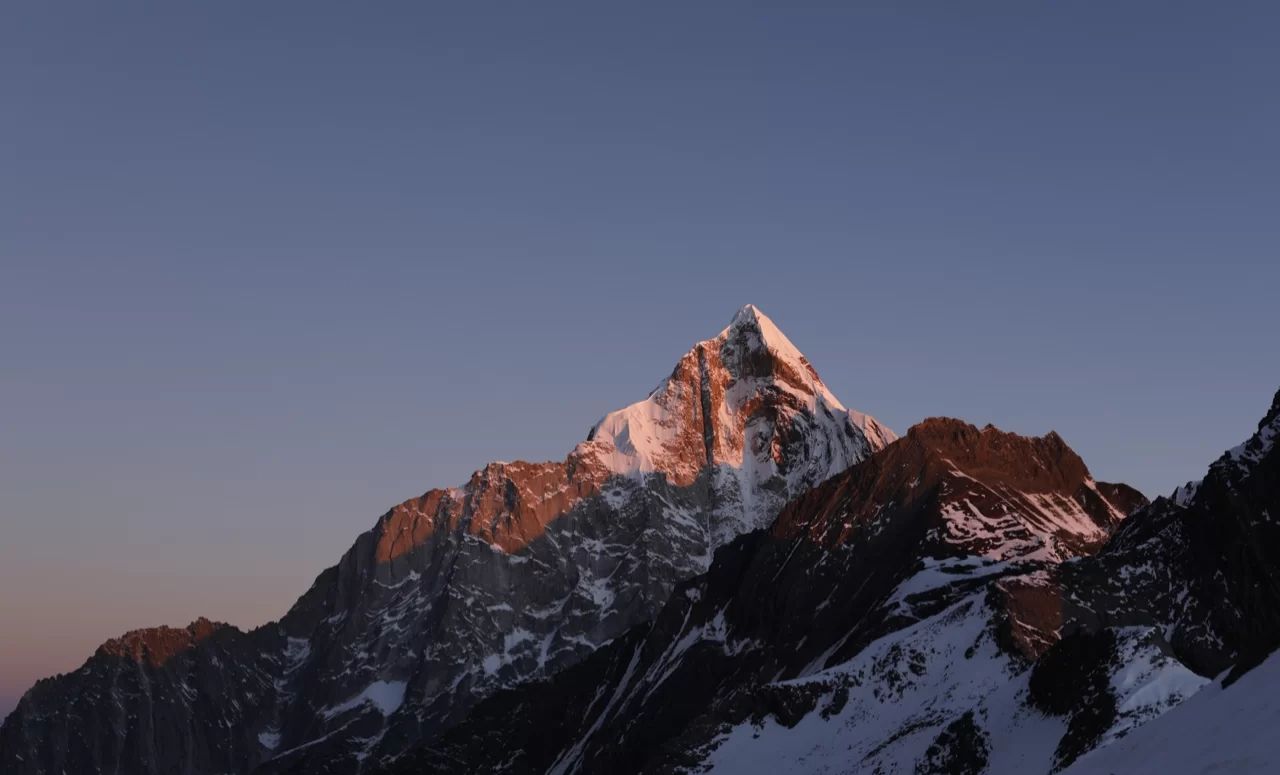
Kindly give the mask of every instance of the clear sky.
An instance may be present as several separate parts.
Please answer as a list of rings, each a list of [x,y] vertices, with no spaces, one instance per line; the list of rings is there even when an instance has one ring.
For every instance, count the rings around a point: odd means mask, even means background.
[[[351,4],[347,3],[10,3],[0,14],[0,714],[37,676],[76,668],[101,640],[132,628],[208,616],[248,627],[274,618],[388,506],[434,486],[458,484],[487,460],[560,458],[601,414],[643,397],[695,340],[715,334],[743,302],[759,304],[810,358],[839,398],[902,431],[924,416],[946,414],[1026,433],[1059,430],[1099,476],[1163,494],[1249,434],[1280,382],[1276,345],[1280,183],[1277,6],[1267,3],[748,4]]]

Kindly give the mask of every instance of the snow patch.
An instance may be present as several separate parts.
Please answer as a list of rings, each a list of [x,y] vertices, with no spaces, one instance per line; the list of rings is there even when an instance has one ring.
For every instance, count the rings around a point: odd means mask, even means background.
[[[322,710],[321,714],[328,720],[361,706],[370,705],[384,716],[389,716],[397,710],[403,702],[407,685],[405,681],[380,681],[372,683],[357,695],[338,705]]]

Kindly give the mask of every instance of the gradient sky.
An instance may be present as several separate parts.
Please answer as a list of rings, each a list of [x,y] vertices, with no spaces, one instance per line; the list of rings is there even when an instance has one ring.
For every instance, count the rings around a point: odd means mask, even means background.
[[[940,413],[1030,434],[1057,429],[1103,479],[1126,480],[1152,495],[1169,491],[1250,433],[1280,382],[1276,347],[1280,182],[1277,11],[1273,3],[858,4],[859,8],[724,5],[362,4],[224,3],[32,3],[7,6],[0,16],[0,715],[36,677],[77,667],[100,641],[129,629],[208,616],[248,627],[275,618],[389,506],[434,486],[458,484],[487,460],[560,458],[601,414],[643,397],[694,341],[714,335],[743,302],[759,304],[810,358],[839,398],[898,429]]]

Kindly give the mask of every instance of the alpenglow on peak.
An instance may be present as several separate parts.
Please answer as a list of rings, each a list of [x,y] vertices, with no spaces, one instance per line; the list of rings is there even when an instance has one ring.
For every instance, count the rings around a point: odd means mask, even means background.
[[[823,383],[810,362],[764,313],[749,303],[738,310],[727,327],[714,337],[697,343],[681,357],[673,371],[646,399],[609,414],[596,424],[578,451],[601,461],[608,470],[627,477],[660,474],[679,486],[687,486],[700,476],[735,479],[735,490],[762,497],[746,497],[737,504],[741,524],[749,529],[762,526],[781,504],[763,493],[776,490],[765,483],[787,484],[779,492],[796,492],[803,482],[818,482],[834,475],[893,440],[896,436],[866,414],[848,411]]]

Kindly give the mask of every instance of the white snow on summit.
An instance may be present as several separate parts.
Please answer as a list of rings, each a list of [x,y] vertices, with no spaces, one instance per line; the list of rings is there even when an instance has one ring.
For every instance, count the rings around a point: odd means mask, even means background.
[[[726,328],[713,338],[699,342],[681,358],[669,376],[643,400],[604,416],[573,454],[600,462],[609,472],[641,482],[656,474],[679,486],[687,486],[704,476],[714,495],[706,522],[712,548],[746,531],[765,527],[787,500],[856,464],[897,438],[871,416],[847,409],[824,385],[807,359],[765,313],[749,303],[738,310]]]
[[[738,331],[746,333],[754,339],[758,338],[758,346],[766,348],[773,355],[791,365],[796,372],[807,378],[805,387],[811,395],[821,398],[830,409],[843,412],[847,410],[819,379],[814,375],[807,359],[771,319],[752,304],[747,304],[738,310],[728,327],[721,331],[715,341],[722,342]]]
[[[680,444],[687,444],[695,424],[710,419],[720,435],[712,461],[698,460],[740,468],[748,464],[752,445],[744,442],[746,411],[770,389],[786,396],[800,409],[827,426],[822,434],[834,438],[847,437],[849,428],[865,443],[856,449],[834,450],[826,476],[836,474],[897,438],[895,434],[868,415],[847,409],[821,381],[807,359],[769,317],[749,303],[738,310],[728,326],[715,337],[698,343],[682,358],[673,374],[641,401],[608,414],[594,426],[580,450],[593,450],[611,471],[630,476],[659,472],[676,475],[690,468],[689,461],[680,459]],[[747,362],[765,352],[778,364],[768,376],[752,375]],[[699,418],[700,407],[710,400],[715,417]],[[723,387],[722,401],[713,391]],[[703,431],[693,433],[701,444]]]

